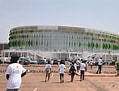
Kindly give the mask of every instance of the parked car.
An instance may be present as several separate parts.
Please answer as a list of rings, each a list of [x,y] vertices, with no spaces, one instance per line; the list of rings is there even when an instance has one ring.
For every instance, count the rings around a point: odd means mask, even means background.
[[[0,57],[1,64],[2,63],[10,63],[10,59],[7,57]]]
[[[3,62],[0,58],[0,64],[4,63]]]
[[[23,64],[21,65],[26,65],[30,64],[30,59],[26,57],[20,57],[18,61],[18,63]]]
[[[37,64],[46,64],[45,60],[42,59],[38,59],[37,62]]]
[[[57,64],[58,66],[59,62],[57,58],[52,59],[53,61],[53,65],[56,64]]]
[[[115,60],[106,60],[105,59],[104,64],[111,65],[115,65]]]
[[[36,64],[39,63],[35,60],[30,60],[30,64]]]

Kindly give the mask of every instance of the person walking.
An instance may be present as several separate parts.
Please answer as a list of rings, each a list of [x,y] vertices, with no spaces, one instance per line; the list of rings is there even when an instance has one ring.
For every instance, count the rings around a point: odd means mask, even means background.
[[[115,67],[117,72],[117,76],[119,76],[119,62],[118,59],[115,63]]]
[[[92,59],[89,63],[90,65],[90,69],[92,70],[93,63]]]
[[[78,58],[76,62],[77,72],[79,72],[80,68],[80,63],[81,63],[79,59]]]
[[[11,56],[11,61],[10,59],[11,64],[9,64],[8,68],[7,66],[6,75],[6,79],[8,80],[7,85],[6,91],[18,91],[19,87],[20,88],[22,81],[21,77],[22,78],[25,74],[26,76],[27,70],[24,68],[23,67],[21,64],[17,63],[17,62],[19,58],[20,57],[16,54],[15,54]]]
[[[99,74],[101,74],[102,68],[102,63],[103,65],[102,58],[101,56],[98,60],[98,68],[96,73]]]
[[[72,62],[72,64],[70,66],[69,70],[71,77],[71,82],[73,82],[76,71],[74,64],[74,62]]]
[[[61,60],[59,67],[60,79],[60,83],[64,83],[64,74],[66,67],[64,63],[64,60]]]
[[[84,80],[85,71],[86,67],[85,61],[81,60],[83,61],[80,63],[80,81]]]
[[[51,72],[51,65],[49,60],[48,62],[45,66],[45,71],[46,73],[45,78],[45,82],[48,81],[49,81]]]

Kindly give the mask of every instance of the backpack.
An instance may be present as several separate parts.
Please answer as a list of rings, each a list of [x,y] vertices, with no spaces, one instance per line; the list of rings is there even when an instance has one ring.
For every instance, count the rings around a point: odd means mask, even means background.
[[[70,71],[76,71],[75,67],[73,66],[75,65],[71,65],[69,72]]]

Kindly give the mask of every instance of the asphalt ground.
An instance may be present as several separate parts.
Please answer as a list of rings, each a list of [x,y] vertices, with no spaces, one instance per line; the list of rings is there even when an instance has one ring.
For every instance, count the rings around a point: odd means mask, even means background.
[[[85,72],[85,79],[82,81],[79,80],[79,76],[76,75],[73,82],[70,82],[70,75],[66,72],[64,77],[65,82],[64,83],[60,83],[59,78],[59,73],[57,71],[57,67],[59,66],[53,66],[53,70],[54,70],[51,75],[50,81],[46,82],[45,81],[45,73],[43,72],[44,66],[44,65],[39,66],[33,65],[31,66],[23,66],[27,69],[29,69],[33,72],[26,73],[28,74],[26,76],[22,78],[22,84],[20,89],[18,90],[21,91],[73,91],[71,90],[76,91],[119,91],[119,77],[117,76],[116,76],[115,70],[113,66],[104,66],[102,70],[103,70],[103,73],[101,74],[95,74],[96,67],[94,67],[92,71],[91,71],[89,67],[87,72]],[[0,91],[5,91],[6,87],[7,81],[5,77],[5,73],[4,70],[6,69],[7,65],[0,65],[0,70],[3,70],[0,73]],[[67,72],[69,70],[67,69],[66,69]],[[107,73],[104,72],[107,71]],[[68,68],[68,66],[66,67]]]

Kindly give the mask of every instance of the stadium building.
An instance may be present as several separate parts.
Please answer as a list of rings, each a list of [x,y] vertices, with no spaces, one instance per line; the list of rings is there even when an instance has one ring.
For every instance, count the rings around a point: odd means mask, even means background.
[[[10,49],[18,49],[31,50],[35,51],[51,53],[51,52],[62,53],[73,53],[78,55],[79,56],[84,53],[95,53],[93,54],[100,53],[109,53],[107,54],[114,53],[118,53],[119,51],[119,35],[111,33],[98,30],[86,28],[79,27],[61,26],[19,26],[21,27],[16,27],[10,30],[9,39],[9,43]]]

